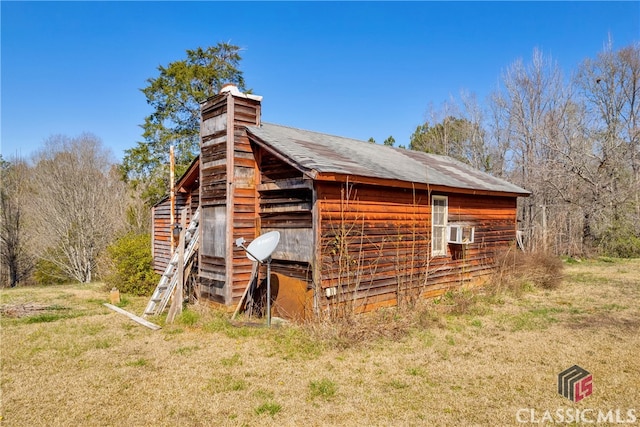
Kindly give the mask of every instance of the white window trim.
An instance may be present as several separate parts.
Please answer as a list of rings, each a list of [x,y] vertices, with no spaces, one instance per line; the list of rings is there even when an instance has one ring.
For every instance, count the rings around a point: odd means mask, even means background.
[[[449,223],[447,233],[448,243],[461,244],[470,244],[474,243],[475,227],[467,224],[461,223]],[[453,239],[452,236],[455,230],[455,236]]]
[[[448,196],[432,195],[431,210],[431,231],[432,235],[431,242],[431,253],[432,257],[439,256],[446,256],[447,252],[448,210]],[[434,238],[436,231],[436,227],[434,224],[434,201],[440,200],[445,202],[444,211],[444,224],[436,226],[439,228],[438,232],[441,233],[441,239],[440,239],[442,246],[441,248],[436,248],[435,243],[436,239]]]

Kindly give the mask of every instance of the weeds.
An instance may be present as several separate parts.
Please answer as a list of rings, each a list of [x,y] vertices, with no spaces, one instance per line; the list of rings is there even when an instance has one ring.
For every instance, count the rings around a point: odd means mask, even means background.
[[[246,390],[247,386],[247,382],[245,380],[236,378],[228,374],[224,374],[222,375],[218,375],[211,379],[207,384],[206,389],[210,391],[214,394],[230,392],[236,392]]]
[[[325,400],[329,400],[333,398],[337,391],[337,386],[332,380],[325,378],[318,381],[311,381],[309,384],[309,394],[311,399],[317,398],[321,398]]]
[[[324,349],[325,345],[321,340],[317,340],[303,328],[293,326],[275,331],[273,338],[274,344],[274,350],[281,355],[283,359],[288,360],[292,359],[299,355],[307,359],[310,357],[318,357]]]
[[[361,314],[356,316],[311,322],[306,323],[303,327],[313,341],[323,343],[328,348],[344,349],[374,342],[380,339],[387,339],[398,340],[405,336],[414,328],[416,319],[411,310],[394,307],[389,309],[382,309],[372,313]]]
[[[66,314],[50,313],[45,313],[37,315],[26,317],[23,322],[29,324],[38,323],[44,323],[51,322],[70,317]]]
[[[100,340],[95,343],[95,348],[98,349],[106,349],[112,347],[112,343],[108,340],[104,339],[106,340]]]
[[[386,383],[386,386],[393,389],[400,390],[404,389],[409,387],[410,386],[406,383],[402,381],[397,380],[393,380]]]
[[[494,293],[509,292],[519,297],[525,291],[531,289],[531,286],[539,287],[543,289],[556,289],[560,284],[563,278],[562,269],[562,262],[560,258],[540,252],[532,253],[524,253],[512,247],[496,257],[496,270],[487,288]]]
[[[413,376],[417,376],[421,377],[425,375],[423,369],[419,367],[411,367],[406,370],[407,374]]]
[[[140,358],[133,361],[129,362],[126,363],[126,366],[137,367],[143,367],[148,365],[149,363],[148,359]]]
[[[190,355],[196,351],[202,349],[198,346],[184,346],[186,347],[181,347],[175,350],[175,353],[181,355],[185,356],[189,356]]]
[[[221,359],[220,362],[224,367],[230,367],[235,366],[242,365],[242,362],[240,354],[236,353],[230,357]]]
[[[267,414],[271,416],[274,416],[282,410],[282,408],[280,404],[273,402],[265,402],[257,407],[255,410],[256,415]]]
[[[178,323],[187,326],[193,326],[198,322],[200,318],[200,314],[198,312],[191,310],[184,310],[179,316],[177,320]]]
[[[564,309],[557,307],[536,307],[525,310],[519,313],[508,316],[503,319],[503,323],[509,326],[509,330],[514,331],[542,331],[547,329],[551,324],[559,322],[558,315],[565,313]]]

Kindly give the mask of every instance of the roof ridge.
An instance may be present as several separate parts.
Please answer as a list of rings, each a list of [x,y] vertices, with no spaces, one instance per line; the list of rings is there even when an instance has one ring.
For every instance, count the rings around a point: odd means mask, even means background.
[[[305,132],[321,135],[342,139],[355,141],[368,144],[370,142],[363,140],[359,139],[340,135],[323,132],[291,126],[274,123],[268,122],[262,122],[261,126],[265,124],[267,125],[280,127]],[[375,145],[382,145],[375,143]]]
[[[389,146],[375,142],[373,143],[360,139],[317,131],[281,124],[268,122],[262,122],[261,125],[264,124],[299,131],[336,138],[358,142],[384,149],[391,149],[403,153],[409,151],[432,157],[450,159],[454,161],[473,168],[473,167],[459,160],[447,155],[426,152],[422,151],[412,150],[409,148],[403,147]]]

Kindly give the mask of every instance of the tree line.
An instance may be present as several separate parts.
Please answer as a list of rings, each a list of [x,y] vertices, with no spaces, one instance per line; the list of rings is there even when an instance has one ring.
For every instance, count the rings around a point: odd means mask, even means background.
[[[500,87],[493,92],[486,106],[480,106],[473,96],[462,94],[459,99],[446,102],[441,108],[431,110],[429,120],[417,127],[410,140],[410,149],[448,155],[503,178],[531,191],[531,196],[520,200],[518,221],[529,249],[542,249],[569,256],[600,252],[616,256],[640,256],[640,44],[636,43],[617,50],[610,41],[596,57],[585,59],[569,77],[565,77],[556,62],[535,49],[529,62],[518,59],[506,69],[500,78]]]
[[[0,170],[3,185],[0,189],[1,225],[0,229],[2,266],[6,281],[11,286],[30,280],[45,284],[74,280],[81,283],[90,283],[94,278],[105,250],[115,239],[129,231],[148,232],[148,209],[122,180],[111,154],[96,135],[86,133],[76,137],[52,136],[44,142],[43,148],[34,155],[30,163],[24,160],[1,161]]]
[[[535,49],[530,60],[517,59],[501,74],[500,85],[483,105],[472,94],[464,93],[430,110],[425,122],[418,125],[408,142],[408,149],[451,156],[532,191],[531,197],[519,199],[518,227],[523,231],[527,248],[574,256],[599,253],[621,256],[640,256],[640,47],[638,43],[616,50],[610,41],[596,57],[586,59],[567,78],[552,58]],[[146,236],[141,242],[149,240],[151,206],[168,193],[168,145],[175,146],[178,176],[198,153],[199,123],[198,101],[218,93],[223,84],[231,81],[247,92],[240,66],[240,47],[221,42],[215,46],[186,51],[186,58],[158,68],[158,76],[148,79],[143,92],[153,112],[143,120],[143,140],[127,151],[118,165],[96,135],[51,136],[30,160],[0,158],[0,256],[3,286],[35,281],[42,283],[70,280],[86,283],[117,269],[108,255],[121,259],[127,251],[113,245],[126,241],[131,244],[131,236]],[[150,270],[150,256],[139,256],[145,259],[144,269]],[[390,135],[383,144],[393,146],[396,140]],[[122,273],[147,278],[146,272]]]

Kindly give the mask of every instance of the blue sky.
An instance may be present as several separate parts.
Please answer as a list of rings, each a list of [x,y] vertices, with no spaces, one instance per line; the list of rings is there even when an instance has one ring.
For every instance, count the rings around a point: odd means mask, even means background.
[[[501,73],[518,58],[529,59],[535,47],[552,56],[568,76],[584,58],[596,56],[610,35],[616,49],[640,41],[640,2],[17,2],[1,1],[1,155],[28,158],[51,135],[75,136],[87,131],[99,136],[118,160],[142,138],[140,125],[151,111],[140,91],[148,78],[157,76],[157,67],[185,57],[185,50],[228,41],[243,48],[241,65],[247,86],[263,98],[263,121],[365,140],[372,136],[380,143],[391,134],[398,144],[406,145],[416,126],[424,122],[430,105],[437,107],[463,90],[475,93],[481,104],[498,85]]]

